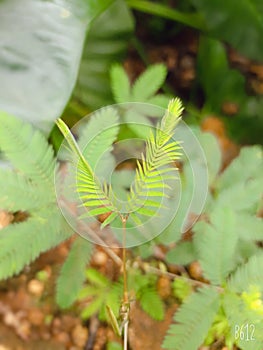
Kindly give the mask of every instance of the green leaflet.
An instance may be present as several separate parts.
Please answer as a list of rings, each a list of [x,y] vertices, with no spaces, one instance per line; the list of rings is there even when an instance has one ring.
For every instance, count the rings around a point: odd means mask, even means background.
[[[114,98],[117,103],[138,102],[150,102],[159,105],[161,102],[161,105],[166,108],[169,101],[165,95],[161,95],[154,96],[162,86],[165,80],[167,74],[167,70],[164,64],[155,64],[150,66],[136,79],[135,83],[131,86],[128,76],[123,67],[119,65],[113,65],[111,69],[111,84]],[[165,99],[166,104],[163,106],[163,100],[159,100],[161,99]]]
[[[44,252],[52,248],[68,238],[72,235],[72,232],[61,215],[59,209],[54,205],[47,209],[43,209],[37,212],[31,212],[31,216],[28,220],[21,223],[10,225],[0,231],[1,248],[0,255],[0,279],[4,279],[18,273],[28,264],[40,255],[41,252]]]
[[[0,131],[0,150],[4,152],[6,156],[12,163],[14,167],[22,172],[24,176],[43,186],[53,187],[53,179],[55,167],[54,153],[52,149],[49,145],[43,134],[38,131],[34,130],[31,124],[25,123],[10,115],[4,112],[0,112],[0,122],[1,126]]]
[[[114,98],[117,104],[118,103],[125,103],[131,100],[131,91],[130,82],[128,76],[123,68],[123,67],[118,64],[114,64],[116,65],[113,65],[110,71],[111,82],[111,86]]]
[[[89,302],[83,310],[81,314],[82,318],[86,319],[95,313],[99,312],[99,318],[105,321],[107,316],[106,309],[106,304],[111,308],[113,313],[117,315],[121,293],[121,287],[120,283],[113,283],[103,275],[95,269],[90,268],[86,270],[86,276],[87,282],[84,287],[80,290],[78,299],[83,300],[86,298],[89,298]]]
[[[170,166],[171,162],[179,158],[180,154],[180,147],[178,143],[172,139],[173,132],[180,118],[183,108],[179,99],[175,99],[170,102],[167,110],[155,135],[151,131],[149,137],[146,142],[146,148],[145,155],[142,155],[141,163],[137,160],[137,169],[134,184],[131,188],[131,192],[129,198],[129,203],[128,203],[130,210],[135,211],[139,209],[141,201],[145,196],[154,196],[161,197],[165,196],[164,189],[166,185],[161,181],[159,181],[161,172],[165,170],[161,167],[167,167],[164,172],[171,172],[175,169]],[[154,191],[151,187],[154,182],[156,182]],[[161,168],[160,173],[158,173],[159,168]],[[155,204],[159,204],[157,200]]]
[[[0,183],[5,185],[0,187],[0,206],[2,209],[6,209],[13,212],[21,210],[24,211],[30,211],[34,209],[38,208],[49,203],[52,197],[52,191],[47,191],[42,188],[41,184],[37,183],[34,183],[20,173],[13,171],[9,169],[0,169]]]
[[[81,133],[78,142],[79,147],[81,150],[85,158],[95,173],[99,178],[99,173],[105,174],[105,160],[107,163],[110,156],[113,164],[114,164],[114,160],[110,152],[113,148],[113,144],[117,137],[119,130],[119,117],[116,109],[112,107],[106,107],[100,110],[99,110],[92,115],[87,125],[81,128]],[[101,159],[103,159],[103,163],[101,164]]]
[[[0,231],[1,240],[0,267],[0,279],[9,277],[21,271],[25,265],[31,262],[43,252],[55,246],[72,235],[71,231],[55,202],[55,192],[53,180],[55,168],[55,162],[52,148],[42,134],[38,131],[34,130],[32,126],[21,121],[5,113],[0,113],[0,149],[4,152],[6,157],[10,160],[14,170],[6,170],[0,169],[0,181],[6,185],[1,187],[0,192],[0,207],[10,211],[26,211],[29,217],[25,222],[10,225]]]
[[[132,97],[132,101],[139,102],[145,102],[157,92],[163,84],[167,75],[167,71],[166,67],[162,64],[155,64],[150,66],[146,71],[139,76],[135,82],[132,87],[131,95]]]
[[[116,334],[120,337],[121,337],[121,334],[122,330],[121,330],[115,315],[114,314],[111,308],[107,305],[106,306],[106,313],[110,322],[115,333]]]
[[[255,180],[262,177],[263,167],[263,152],[261,146],[253,146],[243,147],[240,152],[239,156],[234,159],[219,178],[216,184],[217,190],[221,191],[224,189],[230,188],[240,182],[247,183],[251,180]]]
[[[194,293],[187,298],[185,302],[175,314],[173,320],[177,323],[171,325],[165,338],[163,344],[163,349],[182,350],[196,350],[202,343],[211,325],[220,305],[220,297],[218,293],[215,289],[206,287],[198,290],[198,292]]]
[[[111,211],[118,212],[117,208],[116,208],[109,197],[111,196],[111,189],[105,185],[102,187],[94,172],[82,153],[78,145],[66,124],[60,119],[58,119],[57,124],[70,146],[75,158],[74,162],[76,166],[77,170],[77,191],[80,195],[80,197],[83,201],[83,205],[91,208],[86,215],[94,216],[101,214],[105,214],[111,212]],[[100,199],[101,206],[98,209],[96,202]],[[91,193],[92,197],[88,197]],[[86,216],[85,212],[83,216]]]
[[[263,264],[263,253],[258,254],[253,256],[249,259],[247,263],[242,265],[231,275],[229,279],[228,284],[229,289],[240,293],[247,290],[250,286],[257,285],[263,293],[263,282],[262,278]]]
[[[196,253],[194,247],[193,242],[184,241],[176,245],[176,247],[170,250],[169,251],[166,255],[166,261],[171,264],[186,265],[196,260]]]
[[[235,255],[238,238],[234,213],[227,207],[217,207],[211,214],[210,221],[211,219],[211,225],[203,221],[198,222],[194,227],[194,245],[203,270],[204,276],[209,279],[212,283],[219,285],[223,283],[230,272],[232,271],[236,264]]]
[[[142,309],[149,315],[154,319],[159,321],[164,319],[164,306],[162,301],[155,288],[147,286],[147,287],[142,288],[140,292],[139,293],[139,299]]]
[[[57,281],[56,298],[57,303],[60,307],[65,308],[69,307],[77,298],[79,292],[85,279],[85,268],[91,257],[92,252],[93,248],[92,243],[79,236],[77,236],[72,246],[65,262],[64,263]],[[69,286],[69,279],[70,281],[70,289]]]
[[[256,309],[251,309],[246,303],[243,298],[233,293],[227,292],[224,296],[223,300],[223,304],[225,312],[231,328],[231,332],[232,338],[239,348],[243,350],[262,350],[263,338],[262,330],[263,324],[263,315]]]

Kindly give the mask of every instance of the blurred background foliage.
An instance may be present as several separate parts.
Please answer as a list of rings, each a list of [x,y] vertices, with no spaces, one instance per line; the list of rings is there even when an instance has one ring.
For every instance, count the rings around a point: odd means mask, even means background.
[[[162,0],[158,1],[120,0],[0,0],[0,111],[0,144],[1,152],[5,153],[5,164],[16,169],[0,169],[0,182],[6,185],[0,187],[0,207],[6,210],[7,223],[1,231],[0,278],[7,278],[19,272],[40,254],[72,236],[73,232],[65,229],[65,223],[57,206],[53,181],[55,162],[52,145],[57,151],[62,138],[53,123],[61,115],[70,127],[85,116],[106,105],[130,101],[149,102],[164,107],[172,96],[180,96],[186,108],[184,118],[200,142],[207,160],[209,190],[202,216],[193,231],[182,236],[181,227],[192,198],[192,171],[184,158],[179,165],[183,186],[182,202],[175,218],[159,237],[130,251],[131,258],[154,259],[151,263],[166,262],[165,268],[177,265],[193,279],[203,281],[199,266],[208,280],[223,288],[229,279],[229,273],[234,271],[228,286],[245,290],[252,279],[263,291],[262,280],[258,273],[262,264],[262,147],[254,144],[262,144],[263,122],[263,3],[258,0],[231,0],[227,2],[203,0]],[[61,308],[68,307],[80,298],[79,290],[85,299],[89,293],[94,300],[92,309],[86,308],[83,320],[101,310],[105,302],[102,295],[107,295],[106,284],[116,285],[115,294],[109,296],[115,302],[119,294],[119,280],[111,281],[91,270],[84,271],[94,252],[89,241],[72,237],[71,248],[67,247],[68,256],[58,278],[56,300]],[[137,263],[137,274],[130,268],[131,284],[135,286],[133,291],[143,310],[156,319],[161,318],[163,305],[154,288],[164,276],[147,279],[139,273],[141,261]],[[212,344],[221,334],[227,339],[225,327],[218,332],[218,327],[226,324],[224,310],[230,310],[229,305],[236,303],[237,317],[242,309],[227,293],[215,320],[203,333],[210,327],[205,343]],[[117,169],[112,185],[118,184],[120,193],[125,193],[133,178],[133,167]],[[119,140],[140,135],[145,137],[148,125],[144,128],[121,126],[118,136]],[[175,280],[173,286],[175,296],[181,303],[192,290],[191,284]],[[198,157],[195,145],[190,145],[195,174],[203,174],[203,166]],[[242,297],[242,308],[249,298],[258,300],[258,292],[248,290]],[[196,212],[194,200],[189,217],[192,224],[202,212]],[[227,269],[219,277],[213,268],[215,261]],[[84,133],[103,131],[103,120]],[[214,247],[228,246],[227,254],[214,254]],[[214,225],[217,235],[209,235],[211,228],[206,221],[208,217]],[[195,295],[192,300],[198,305],[198,298],[206,304],[206,295]],[[174,349],[174,337],[167,338],[166,347]],[[108,349],[120,349],[118,343],[108,343]],[[67,289],[68,280],[73,280],[74,289]],[[203,131],[212,131],[217,137],[200,131],[199,125]],[[194,318],[190,307],[189,325]],[[156,305],[157,314],[153,314],[152,303]],[[257,348],[262,348],[262,334]],[[159,286],[158,293],[163,293],[164,288]],[[262,325],[262,313],[257,318]],[[245,344],[237,344],[243,349],[247,349]],[[47,182],[51,191],[45,191]],[[127,123],[130,116],[123,115]],[[139,113],[133,117],[144,118]],[[107,255],[103,262],[106,267]],[[35,240],[35,232],[40,234]],[[205,315],[200,307],[200,315]],[[103,163],[106,169],[109,163]]]
[[[46,132],[50,132],[54,120],[60,116],[67,102],[64,117],[70,125],[95,109],[114,102],[110,79],[110,68],[116,62],[123,64],[131,82],[152,63],[165,63],[168,72],[163,91],[171,95],[177,95],[183,98],[187,112],[186,120],[192,123],[199,123],[208,116],[214,115],[223,120],[232,139],[244,144],[262,143],[263,119],[261,113],[263,89],[263,18],[262,3],[257,0],[245,0],[241,3],[236,0],[231,0],[227,2],[202,0],[169,0],[153,1],[123,0],[75,1],[67,0],[53,1],[13,0],[0,2],[0,41],[1,109],[31,122]],[[58,132],[54,130],[51,139],[55,145],[59,142]],[[41,16],[43,10],[49,16]]]
[[[77,82],[65,112],[65,117],[69,123],[74,123],[85,114],[104,105],[115,102],[111,90],[109,73],[113,62],[122,62],[132,82],[148,66],[153,63],[164,63],[168,71],[166,82],[162,90],[170,95],[178,95],[185,100],[187,114],[186,121],[199,124],[207,117],[212,115],[223,120],[229,137],[242,144],[262,143],[263,119],[261,112],[263,104],[263,56],[262,51],[263,25],[262,4],[258,1],[245,1],[241,4],[235,0],[224,3],[220,1],[191,0],[183,1],[125,1],[119,0],[113,2],[104,13],[94,20],[87,34]]]

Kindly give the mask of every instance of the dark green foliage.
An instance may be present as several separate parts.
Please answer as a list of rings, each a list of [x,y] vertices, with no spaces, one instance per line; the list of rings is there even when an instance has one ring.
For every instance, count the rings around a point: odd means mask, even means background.
[[[214,1],[206,0],[191,0],[191,2],[205,19],[208,34],[227,42],[240,52],[249,57],[256,60],[262,60],[263,58],[262,52],[260,48],[263,44],[263,11],[262,2],[258,0],[251,1],[249,0],[245,0],[241,2],[237,0],[231,0],[227,2],[227,4],[219,0]]]
[[[222,107],[225,103],[235,103],[237,110],[235,118],[225,118],[225,122],[228,130],[232,138],[243,143],[262,143],[262,137],[263,125],[261,115],[262,105],[263,99],[259,96],[256,97],[248,95],[246,87],[246,77],[239,71],[230,67],[227,51],[223,43],[215,39],[203,35],[200,40],[197,61],[197,69],[198,83],[201,87],[205,95],[205,99],[202,113],[204,117],[209,113],[220,115],[224,114]]]
[[[123,57],[127,49],[127,44],[134,26],[133,19],[125,2],[121,0],[113,2],[111,6],[100,16],[94,20],[88,33],[85,44],[78,78],[76,86],[74,90],[74,95],[73,104],[80,102],[85,106],[93,110],[112,103],[109,72],[112,62]]]

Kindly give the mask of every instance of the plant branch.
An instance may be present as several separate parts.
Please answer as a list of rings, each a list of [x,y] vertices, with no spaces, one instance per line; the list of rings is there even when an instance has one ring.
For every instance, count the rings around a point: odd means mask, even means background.
[[[186,277],[172,273],[167,271],[163,271],[159,269],[148,265],[142,264],[142,267],[145,272],[151,272],[155,273],[160,276],[164,275],[172,279],[180,279],[184,280],[188,282],[194,286],[204,287],[205,286],[210,286],[216,288],[220,293],[224,292],[224,288],[217,286],[211,285],[207,283],[191,279],[191,278]]]
[[[108,255],[116,264],[116,265],[121,266],[123,262],[122,261],[122,260],[112,249],[107,246],[105,241],[98,236],[87,224],[82,223],[82,225],[84,225],[85,230],[90,236],[94,241],[97,245],[98,243]],[[65,200],[60,199],[60,206],[62,206],[66,208],[68,212],[72,215],[76,215],[76,213],[70,207],[66,202]]]
[[[206,31],[206,26],[204,21],[202,17],[197,13],[183,13],[174,9],[168,7],[161,4],[150,2],[152,1],[131,0],[127,0],[127,4],[132,8],[146,13],[159,16],[168,19],[176,21],[202,31]]]

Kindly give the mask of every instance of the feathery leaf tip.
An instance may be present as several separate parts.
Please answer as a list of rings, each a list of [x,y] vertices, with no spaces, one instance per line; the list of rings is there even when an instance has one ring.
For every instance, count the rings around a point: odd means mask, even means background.
[[[181,115],[184,109],[181,100],[178,98],[174,98],[169,102],[168,107],[164,116],[161,123],[161,130],[166,134],[171,136],[176,126],[180,120],[181,119]]]

